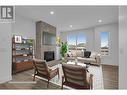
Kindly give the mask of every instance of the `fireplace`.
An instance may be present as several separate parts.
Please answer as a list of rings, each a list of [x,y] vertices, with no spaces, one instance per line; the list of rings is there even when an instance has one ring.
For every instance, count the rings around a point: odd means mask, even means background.
[[[44,54],[44,60],[48,61],[46,62],[54,60],[54,51],[45,51]]]

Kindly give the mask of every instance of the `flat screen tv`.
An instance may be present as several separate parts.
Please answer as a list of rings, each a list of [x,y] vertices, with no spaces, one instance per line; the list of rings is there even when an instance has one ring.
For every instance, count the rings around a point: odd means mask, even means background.
[[[43,32],[43,40],[42,38],[43,42],[42,40],[43,44],[44,45],[56,45],[56,40],[55,42],[56,37],[55,34],[46,32]]]

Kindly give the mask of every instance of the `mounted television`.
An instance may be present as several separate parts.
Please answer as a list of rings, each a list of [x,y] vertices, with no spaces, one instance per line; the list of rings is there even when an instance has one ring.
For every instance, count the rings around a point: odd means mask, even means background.
[[[42,38],[43,42],[42,40],[43,44],[44,45],[56,45],[56,40],[55,42],[56,37],[55,34],[47,32],[43,32],[43,40]]]

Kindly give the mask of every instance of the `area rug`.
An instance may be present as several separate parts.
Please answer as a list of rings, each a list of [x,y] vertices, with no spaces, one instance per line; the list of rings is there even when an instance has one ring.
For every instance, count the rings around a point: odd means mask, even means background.
[[[91,74],[93,74],[93,89],[104,89],[103,80],[102,67],[101,66],[97,67],[99,66],[93,66],[91,65],[88,69]],[[61,77],[63,74],[62,68],[61,64],[59,64],[54,66],[53,65],[52,69],[59,68],[60,78],[57,77],[59,76],[54,77],[50,82],[57,85],[61,86],[62,81],[62,77]],[[43,80],[46,80],[47,82],[47,80],[38,76],[35,77]],[[64,86],[64,87],[68,89],[73,89],[65,86]]]

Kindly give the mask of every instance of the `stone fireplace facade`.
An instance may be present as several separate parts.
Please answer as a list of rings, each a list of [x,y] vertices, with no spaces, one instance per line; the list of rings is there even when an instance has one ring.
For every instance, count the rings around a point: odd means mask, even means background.
[[[42,21],[38,21],[37,23],[36,21],[36,45],[35,49],[36,47],[35,52],[35,58],[41,59],[44,60],[44,52],[50,51],[48,52],[53,51],[54,53],[54,59],[56,59],[56,55],[55,57],[56,53],[55,55],[56,51],[56,45],[44,45],[43,42],[43,32],[47,32],[52,33],[56,35],[56,27],[53,26],[47,23]]]

